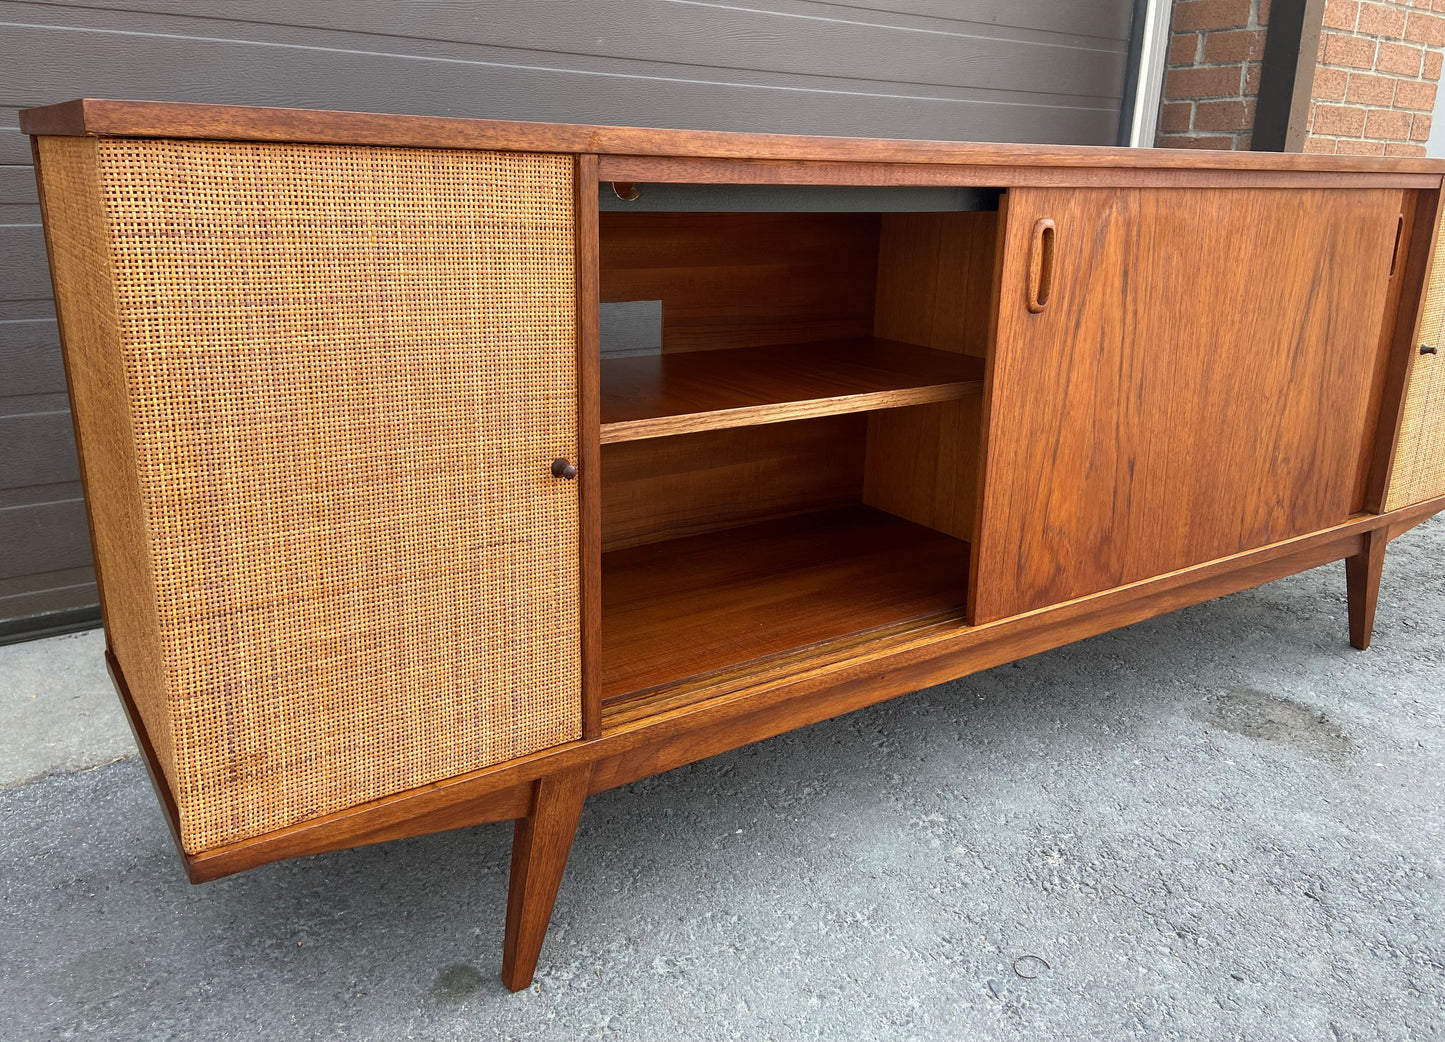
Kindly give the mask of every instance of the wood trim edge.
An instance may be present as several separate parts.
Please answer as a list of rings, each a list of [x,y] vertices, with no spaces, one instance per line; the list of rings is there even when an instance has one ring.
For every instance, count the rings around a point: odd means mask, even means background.
[[[86,98],[20,112],[23,133],[136,137],[158,137],[421,147],[485,148],[612,155],[830,161],[849,164],[914,163],[947,165],[1259,171],[1368,172],[1401,175],[1415,173],[1440,178],[1445,164],[1430,159],[1326,156],[1253,152],[1121,148],[1114,146],[1024,145],[810,136],[583,125],[299,109]]]
[[[190,881],[195,884],[204,880],[193,868],[192,858],[185,850],[182,842],[178,809],[174,796],[167,782],[143,721],[135,704],[121,667],[111,649],[107,647],[104,652],[105,663],[120,700],[122,707],[148,776],[160,802],[162,813]]]
[[[599,177],[603,182],[650,183],[877,186],[1001,188],[1036,187],[1131,187],[1382,188],[1440,188],[1441,173],[1406,169],[1323,168],[1282,165],[1225,168],[1206,163],[1189,166],[1123,161],[1087,164],[1057,163],[1022,155],[1007,156],[1002,145],[997,156],[962,155],[952,159],[908,160],[882,157],[866,161],[842,161],[812,157],[764,159],[732,157],[625,154],[601,154]],[[1278,156],[1284,154],[1260,152],[1212,153],[1189,149],[1129,149],[1133,153],[1174,153],[1222,155]]]
[[[21,109],[19,113],[19,128],[21,133],[33,136],[85,136],[89,134],[86,107],[91,100],[82,98],[46,106]]]
[[[923,386],[847,394],[828,398],[805,398],[797,401],[746,406],[610,422],[601,427],[601,440],[604,445],[723,429],[728,429],[891,409],[959,400],[983,395],[983,379],[927,384]]]
[[[980,414],[973,529],[970,540],[970,555],[966,609],[966,623],[971,626],[978,624],[981,619],[979,608],[982,592],[979,581],[981,550],[987,532],[984,522],[988,505],[990,450],[994,443],[992,425],[998,345],[998,332],[1003,301],[1003,277],[1009,233],[1009,213],[1018,200],[1012,192],[1006,192],[1000,199],[995,232],[985,362],[984,382]]]
[[[1366,485],[1364,508],[1378,514],[1385,511],[1404,412],[1405,399],[1423,315],[1424,298],[1436,260],[1435,247],[1445,213],[1440,192],[1420,193],[1415,201],[1404,265],[1397,275],[1405,280],[1393,318],[1394,332],[1388,346],[1389,357]]]
[[[600,248],[598,202],[598,161],[596,155],[584,154],[576,158],[574,218],[577,326],[576,387],[578,410],[579,557],[581,700],[581,738],[590,740],[601,735],[602,692],[601,671],[601,396],[599,307],[600,291]]]

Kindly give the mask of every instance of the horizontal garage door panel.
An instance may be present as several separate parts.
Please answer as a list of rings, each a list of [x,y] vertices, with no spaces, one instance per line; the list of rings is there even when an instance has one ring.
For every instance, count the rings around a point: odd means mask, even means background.
[[[170,16],[75,6],[53,18],[103,37],[109,31],[125,32],[130,38],[110,51],[135,54],[147,36],[190,42],[201,48],[223,48],[225,43],[250,42],[252,51],[315,48],[314,60],[329,65],[327,53],[362,52],[362,57],[407,56],[501,65],[555,75],[570,71],[581,77],[615,76],[640,82],[653,75],[702,83],[745,82],[761,73],[971,88],[1116,98],[1124,77],[1127,28],[1115,37],[1053,32],[954,18],[926,18],[831,4],[722,5],[633,0],[604,4],[550,4],[529,0],[491,0],[473,17],[459,18],[457,4],[306,4],[286,11],[288,24],[278,24],[278,4],[168,4]],[[15,82],[45,90],[52,77],[18,76]],[[0,10],[34,8],[28,4],[3,4]],[[153,81],[156,72],[142,67],[135,72]],[[238,8],[247,9],[253,20],[237,20]],[[62,76],[72,71],[62,64],[49,66]],[[6,50],[23,61],[26,52],[13,47]],[[57,40],[59,47],[74,50],[74,41]],[[211,19],[184,16],[211,13]]]
[[[50,298],[51,287],[42,231],[38,224],[16,226],[0,226],[0,302],[35,300]]]
[[[75,451],[71,419],[68,411],[47,410],[0,416],[0,445],[5,445],[5,452],[0,455],[0,489],[9,489],[79,480],[79,469]],[[0,399],[1,407],[8,399]]]
[[[65,380],[59,346],[57,323],[52,319],[7,319],[3,317],[5,306],[0,302],[0,372],[3,376],[6,389],[13,397],[65,392]],[[6,400],[0,397],[0,415],[7,415],[17,410],[6,408]]]
[[[359,4],[352,0],[312,0],[285,10],[289,25],[338,29],[406,37],[505,44],[559,52],[604,52],[616,36],[643,33],[666,40],[692,17],[716,17],[732,12],[746,32],[755,28],[751,15],[793,16],[869,24],[885,20],[921,26],[968,25],[995,30],[1026,29],[1085,37],[1119,39],[1128,35],[1132,8],[1125,4],[1050,0],[892,0],[881,3],[804,0],[756,0],[745,7],[724,2],[689,2],[686,7],[718,9],[697,15],[679,11],[673,0],[614,0],[591,13],[565,0],[498,0],[476,5],[476,15],[459,19],[457,0],[413,0],[396,4]],[[141,5],[132,0],[58,0],[58,5],[130,12],[134,10],[236,21],[277,23],[276,0],[159,0]],[[569,6],[564,16],[545,14],[549,5],[555,13]]]
[[[875,3],[762,0],[748,4],[647,0],[584,5],[550,0],[423,0],[390,4],[321,0],[300,4],[271,0],[63,0],[47,3],[0,0],[0,52],[6,56],[6,75],[0,79],[0,396],[0,433],[21,447],[0,465],[0,509],[9,533],[29,533],[0,566],[0,625],[22,604],[68,606],[65,597],[95,597],[79,569],[89,565],[80,506],[5,500],[6,485],[72,482],[76,471],[69,416],[43,399],[64,389],[27,138],[18,133],[18,109],[87,96],[725,130],[1020,142],[1113,143],[1124,80],[1133,0],[891,0]],[[33,580],[35,597],[20,596]]]
[[[0,571],[17,575],[37,575],[61,569],[90,566],[88,533],[83,501],[76,497],[39,503],[27,509],[0,509]]]
[[[127,57],[105,47],[69,75],[54,71],[68,60],[62,42],[44,32],[0,28],[0,49],[13,56],[11,77],[46,99],[83,95],[256,104],[588,123],[617,123],[835,135],[884,134],[902,137],[1100,143],[1112,140],[1117,124],[1117,105],[1092,98],[1050,98],[943,88],[929,88],[927,94],[901,93],[897,85],[830,81],[800,85],[761,82],[723,83],[627,74],[591,75],[532,68],[486,67],[456,62],[421,62],[409,57],[326,51],[305,53],[304,60],[314,73],[283,92],[267,86],[292,75],[299,56],[290,49],[156,37],[127,40]],[[245,70],[246,90],[222,84],[204,74],[207,61]],[[153,82],[155,69],[175,69],[162,86]],[[0,96],[2,102],[21,106],[25,100]]]

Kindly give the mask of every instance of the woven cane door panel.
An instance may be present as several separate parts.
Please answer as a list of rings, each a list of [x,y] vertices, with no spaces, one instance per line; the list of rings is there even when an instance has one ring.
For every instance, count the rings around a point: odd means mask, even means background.
[[[111,233],[122,342],[151,549],[184,847],[194,853],[579,737],[577,484],[550,477],[550,460],[576,454],[572,159],[568,156],[452,151],[117,139],[100,141],[100,166]]]
[[[1385,509],[1391,510],[1445,494],[1445,362],[1439,352],[1445,349],[1445,279],[1445,252],[1438,238],[1429,283],[1424,297],[1418,343],[1412,356],[1400,429]],[[1420,354],[1419,345],[1437,348],[1436,354]]]

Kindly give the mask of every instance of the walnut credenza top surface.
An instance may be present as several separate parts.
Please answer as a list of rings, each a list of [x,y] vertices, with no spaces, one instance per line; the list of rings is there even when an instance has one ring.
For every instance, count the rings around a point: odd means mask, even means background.
[[[941,171],[929,178],[929,167],[964,168],[976,184],[1038,183],[1041,170],[1076,183],[1129,173],[1133,183],[1166,184],[1194,182],[1292,186],[1322,177],[1330,183],[1384,183],[1421,188],[1440,187],[1445,160],[1218,151],[985,143],[808,136],[586,125],[279,108],[97,99],[79,99],[20,113],[21,132],[33,135],[157,137],[435,148],[488,149],[589,153],[603,157],[602,179],[643,179],[700,182],[724,178],[716,164],[726,163],[726,180],[738,181],[738,164],[747,164],[749,180],[778,183],[858,181],[858,164],[875,168],[871,183],[947,183],[958,180]],[[878,166],[913,168],[911,173],[879,171]]]

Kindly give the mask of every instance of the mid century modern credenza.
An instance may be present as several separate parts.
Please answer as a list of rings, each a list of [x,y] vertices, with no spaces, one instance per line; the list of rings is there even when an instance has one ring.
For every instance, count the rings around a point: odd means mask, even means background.
[[[516,819],[502,976],[512,989],[530,983],[581,808],[587,795],[897,695],[1321,564],[1345,560],[1351,643],[1368,646],[1386,542],[1445,507],[1445,263],[1431,275],[1445,165],[1435,161],[811,138],[88,100],[28,112],[108,638],[107,659],[192,881],[208,880],[270,861],[485,822]],[[619,302],[648,302],[658,316],[657,349],[603,350],[600,315]]]

